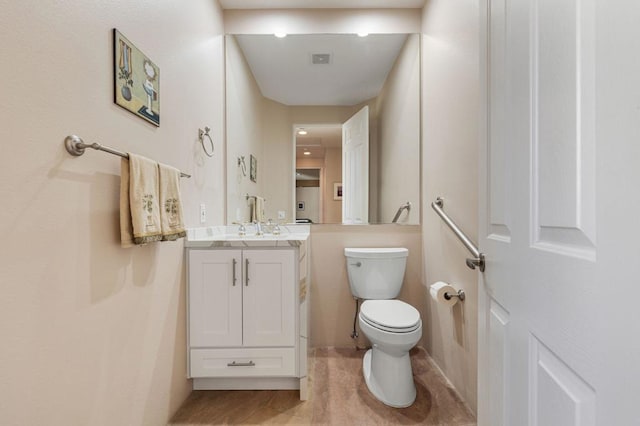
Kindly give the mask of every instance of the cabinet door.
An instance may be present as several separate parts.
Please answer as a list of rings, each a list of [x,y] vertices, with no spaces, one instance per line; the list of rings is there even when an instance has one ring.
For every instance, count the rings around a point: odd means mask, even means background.
[[[243,328],[244,346],[295,346],[295,302],[296,298],[294,250],[245,250],[243,254],[244,290],[243,302],[244,322]]]
[[[189,250],[189,319],[190,347],[201,347],[242,346],[242,289],[241,266],[241,250]]]

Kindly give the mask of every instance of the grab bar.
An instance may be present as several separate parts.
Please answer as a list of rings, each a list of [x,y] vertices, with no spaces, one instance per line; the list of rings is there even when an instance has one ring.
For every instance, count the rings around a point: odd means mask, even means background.
[[[407,209],[407,212],[409,212],[411,208],[411,204],[408,200],[407,202],[403,204],[400,206],[392,220],[392,223],[396,223],[398,220],[403,210]]]
[[[477,266],[482,273],[485,269],[485,259],[484,254],[480,252],[476,246],[456,224],[449,217],[443,210],[444,205],[444,201],[440,196],[435,201],[431,203],[431,206],[455,234],[474,257],[473,259],[470,258],[466,259],[466,265],[470,268],[474,270]]]

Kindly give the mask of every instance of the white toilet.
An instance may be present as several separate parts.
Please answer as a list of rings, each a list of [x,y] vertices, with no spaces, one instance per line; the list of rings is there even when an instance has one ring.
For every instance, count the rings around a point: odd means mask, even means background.
[[[345,248],[349,281],[352,294],[356,297],[365,300],[360,307],[359,324],[362,331],[372,343],[372,348],[366,352],[363,361],[364,378],[369,390],[379,400],[389,406],[400,408],[410,406],[415,400],[416,394],[409,354],[409,350],[417,344],[422,334],[422,324],[419,312],[411,305],[393,298],[397,297],[402,286],[408,252],[407,248]]]

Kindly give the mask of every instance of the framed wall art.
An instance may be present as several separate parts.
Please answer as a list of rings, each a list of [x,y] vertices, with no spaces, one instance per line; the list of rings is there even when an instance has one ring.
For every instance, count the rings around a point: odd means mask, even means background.
[[[337,201],[342,200],[343,194],[343,186],[341,182],[337,182],[335,183],[334,184],[333,195],[333,199]]]
[[[113,29],[114,49],[114,103],[157,126],[160,126],[160,107],[159,68],[116,29]]]
[[[250,180],[253,182],[257,182],[257,158],[252,155],[250,155]]]

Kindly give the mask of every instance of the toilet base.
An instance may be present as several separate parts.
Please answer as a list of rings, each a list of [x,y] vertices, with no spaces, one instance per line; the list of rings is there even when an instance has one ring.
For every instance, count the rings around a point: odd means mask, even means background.
[[[363,373],[366,385],[371,393],[380,401],[389,406],[396,408],[405,408],[410,406],[414,403],[416,396],[416,389],[414,384],[412,370],[408,351],[400,357],[384,353],[374,346],[365,353],[363,360]]]

